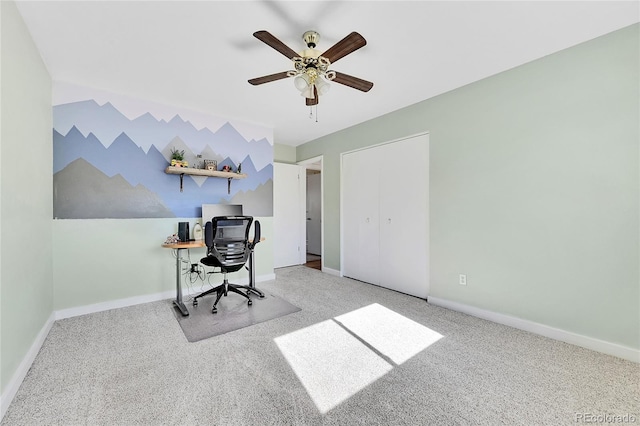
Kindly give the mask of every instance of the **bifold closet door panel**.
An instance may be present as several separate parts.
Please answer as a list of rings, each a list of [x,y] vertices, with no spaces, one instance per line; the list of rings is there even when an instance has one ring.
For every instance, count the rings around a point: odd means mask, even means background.
[[[426,299],[428,292],[428,139],[427,134],[384,145],[378,148],[383,158],[399,167],[380,179],[380,284],[385,287]]]
[[[379,262],[380,258],[379,243],[379,190],[380,158],[375,150],[363,150],[343,155],[343,194],[343,259],[344,263],[343,274],[348,277],[371,283],[378,284],[380,271]]]

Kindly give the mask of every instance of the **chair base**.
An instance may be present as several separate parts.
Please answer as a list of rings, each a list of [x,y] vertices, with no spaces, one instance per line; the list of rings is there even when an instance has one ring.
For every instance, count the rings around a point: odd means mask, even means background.
[[[217,313],[217,305],[220,300],[222,296],[227,296],[228,292],[236,293],[246,298],[248,302],[247,304],[250,306],[252,305],[252,301],[248,294],[249,292],[248,290],[246,294],[239,289],[247,287],[229,283],[225,273],[224,279],[222,284],[206,291],[198,295],[193,298],[193,306],[198,306],[198,298],[211,294],[215,292],[216,294],[216,298],[214,303],[212,307],[212,313]]]
[[[247,291],[247,294],[252,293],[253,293],[261,298],[265,298],[265,294],[261,291],[254,287],[242,285],[234,284],[229,284],[230,287],[233,287],[237,289],[243,289]]]

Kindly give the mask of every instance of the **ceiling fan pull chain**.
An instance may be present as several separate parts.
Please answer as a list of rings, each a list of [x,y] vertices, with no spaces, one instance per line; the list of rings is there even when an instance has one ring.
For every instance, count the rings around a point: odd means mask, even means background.
[[[316,117],[315,121],[317,124],[318,120],[318,114],[317,109],[317,105],[316,103],[315,117]]]

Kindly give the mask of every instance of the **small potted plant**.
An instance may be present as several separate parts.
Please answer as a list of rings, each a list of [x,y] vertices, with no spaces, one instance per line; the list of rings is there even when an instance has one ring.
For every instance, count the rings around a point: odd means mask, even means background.
[[[175,148],[174,147],[171,151],[171,166],[180,167],[187,167],[188,165],[187,161],[184,161],[184,157],[185,151],[183,150],[180,151]]]

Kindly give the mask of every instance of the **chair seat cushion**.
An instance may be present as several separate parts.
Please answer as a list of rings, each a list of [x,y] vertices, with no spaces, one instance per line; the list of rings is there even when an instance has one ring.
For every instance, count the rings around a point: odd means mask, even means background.
[[[212,256],[207,256],[199,261],[206,266],[215,267],[219,267],[223,273],[234,272],[238,271],[244,267],[244,263],[242,264],[228,265],[223,265],[216,257]]]
[[[212,256],[208,256],[201,259],[200,262],[206,266],[217,267],[221,266],[220,262],[214,257]]]

